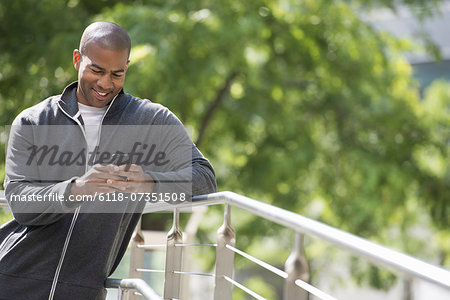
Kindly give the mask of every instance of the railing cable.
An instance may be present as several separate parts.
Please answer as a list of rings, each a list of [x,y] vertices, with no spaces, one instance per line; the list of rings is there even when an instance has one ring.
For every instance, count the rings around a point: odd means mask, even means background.
[[[215,274],[198,272],[194,272],[178,271],[174,271],[171,273],[177,274],[188,275],[192,275],[208,277],[215,277]],[[148,269],[142,268],[137,268],[136,271],[146,273],[165,273],[165,270]]]
[[[215,274],[208,273],[194,272],[175,271],[173,272],[177,274],[188,275],[192,275],[208,277],[215,277]]]
[[[213,247],[217,247],[217,244],[175,244],[176,247],[193,247],[200,246]]]
[[[166,248],[167,245],[165,244],[149,244],[139,245],[138,243],[137,247],[140,248],[148,249],[157,248]]]
[[[276,274],[285,279],[289,276],[287,273],[263,261],[232,246],[226,245],[227,248],[244,257],[266,269]],[[337,299],[325,293],[304,281],[297,279],[295,282],[297,286],[307,291],[317,297],[324,300],[337,300]]]
[[[236,253],[244,257],[257,264],[271,272],[285,279],[288,277],[288,274],[285,272],[263,261],[232,246],[227,244],[226,247],[227,248]]]
[[[165,270],[148,269],[142,268],[136,268],[136,271],[139,272],[155,273],[165,273]]]
[[[297,279],[296,281],[295,279],[295,284],[301,288],[318,297],[323,300],[336,300],[338,299],[327,294],[313,286],[299,279]]]
[[[224,279],[228,281],[232,284],[245,292],[255,298],[259,300],[265,300],[267,299],[263,297],[241,284],[232,279],[227,276],[224,276]]]

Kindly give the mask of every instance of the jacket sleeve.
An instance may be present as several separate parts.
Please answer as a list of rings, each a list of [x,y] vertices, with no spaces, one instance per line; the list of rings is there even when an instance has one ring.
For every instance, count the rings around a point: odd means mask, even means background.
[[[216,192],[217,188],[215,174],[214,170],[210,163],[193,144],[192,149],[193,155],[190,164],[191,165],[183,164],[184,166],[172,171],[160,172],[149,171],[148,173],[152,176],[156,183],[154,190],[154,193],[160,194],[169,193],[173,193],[184,194],[188,197]]]
[[[193,196],[198,195],[213,193],[217,191],[217,187],[215,173],[211,164],[202,154],[193,143],[192,170],[192,190]]]
[[[25,124],[19,115],[16,119],[11,127],[7,151],[5,170],[5,194],[14,217],[17,222],[24,225],[43,225],[55,222],[61,218],[64,214],[73,212],[79,203],[68,201],[68,194],[70,190],[72,179],[56,182],[49,182],[45,181],[36,164],[30,162],[29,150],[33,143],[33,129],[36,125]]]
[[[191,141],[183,125],[174,114],[167,110],[164,119],[162,123],[165,127],[164,134],[158,134],[162,137],[159,142],[162,146],[167,157],[168,164],[163,171],[149,171],[150,175],[154,178],[156,183],[154,192],[159,194],[169,192],[185,193],[188,197],[203,194],[214,193],[217,189],[215,173],[211,164]]]

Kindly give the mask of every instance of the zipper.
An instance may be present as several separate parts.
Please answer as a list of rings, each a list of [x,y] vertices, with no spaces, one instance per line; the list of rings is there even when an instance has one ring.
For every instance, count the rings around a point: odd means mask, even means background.
[[[104,113],[100,122],[100,126],[98,130],[97,139],[96,146],[95,144],[94,150],[98,149],[97,147],[99,146],[101,134],[102,129],[102,125],[105,117],[111,107],[116,99],[118,95],[118,93],[113,99],[107,109]],[[95,151],[94,156],[92,160],[92,162],[94,162],[96,157],[97,151]]]
[[[61,256],[56,270],[52,284],[52,287],[49,296],[48,300],[53,300],[54,295],[56,288],[57,282],[64,259],[64,257],[66,253],[72,232],[74,227],[81,207],[78,207],[76,210],[72,219],[70,227],[67,235],[65,241]]]
[[[56,287],[60,272],[67,250],[74,227],[78,217],[81,206],[76,209],[69,228],[65,241],[61,255],[55,273],[51,289],[48,300],[53,300],[55,291],[56,291]],[[87,145],[87,139],[85,129],[77,118],[72,117],[61,107],[59,103],[57,105],[60,110],[68,117],[76,122],[81,129],[86,142],[86,147]],[[98,147],[100,141],[101,129],[102,124],[105,117],[110,108],[114,102],[118,95],[116,95],[113,99],[105,112],[102,117],[100,123],[100,127],[98,132],[97,141],[96,145],[94,149]],[[86,157],[85,172],[87,172],[88,168],[88,153],[86,153]],[[79,111],[75,116],[75,117],[79,117]],[[94,162],[96,153],[95,151],[93,160]],[[85,151],[88,152],[87,147]]]

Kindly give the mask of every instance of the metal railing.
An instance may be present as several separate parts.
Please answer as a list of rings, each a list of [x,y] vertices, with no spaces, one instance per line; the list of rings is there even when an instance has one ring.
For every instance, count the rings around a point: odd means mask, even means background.
[[[280,208],[231,192],[218,193],[194,197],[193,201],[174,205],[162,202],[149,204],[145,207],[144,213],[167,211],[174,211],[174,223],[167,237],[164,299],[187,297],[181,290],[181,275],[190,275],[211,276],[215,277],[214,299],[232,299],[232,290],[233,286],[241,289],[256,299],[265,299],[233,279],[234,261],[235,253],[248,259],[284,279],[284,288],[283,299],[287,300],[296,299],[308,299],[308,293],[313,295],[320,299],[335,299],[335,298],[309,284],[309,271],[303,247],[303,240],[305,234],[322,239],[332,245],[343,249],[353,254],[367,259],[376,265],[400,272],[409,280],[419,278],[450,290],[450,271],[422,261],[408,255],[398,252],[319,222]],[[245,210],[251,213],[296,231],[293,251],[286,261],[284,271],[272,266],[240,250],[235,247],[236,236],[231,224],[231,206]],[[186,208],[214,205],[225,204],[224,221],[217,233],[217,243],[202,246],[216,246],[216,267],[215,274],[204,274],[188,272],[182,269],[182,263],[183,249],[194,246],[199,244],[183,244],[182,232],[178,220],[180,211]],[[143,256],[142,251],[162,245],[145,245],[142,239],[139,245],[132,246],[132,257]],[[136,266],[129,267],[140,272],[157,272],[163,270],[153,270],[143,269]]]
[[[195,196],[192,202],[169,204],[164,202],[147,204],[144,210],[144,214],[154,212],[173,211],[173,225],[167,236],[167,241],[165,245],[146,245],[139,223],[131,242],[130,274],[134,277],[141,277],[144,272],[165,272],[164,293],[164,299],[186,299],[186,286],[183,282],[183,277],[192,275],[214,277],[215,281],[214,294],[214,299],[223,300],[232,299],[232,293],[233,287],[239,288],[256,299],[264,299],[263,297],[234,280],[234,255],[239,254],[282,278],[284,282],[283,299],[287,300],[296,299],[308,299],[308,293],[320,299],[337,299],[309,284],[309,271],[303,247],[304,234],[318,238],[353,254],[367,259],[376,265],[400,272],[408,279],[419,278],[450,290],[450,271],[422,261],[410,256],[369,241],[319,222],[294,213],[247,197],[230,192],[220,192],[214,194]],[[291,255],[287,258],[284,271],[244,252],[235,247],[236,236],[231,224],[231,206],[240,208],[263,218],[291,229],[295,232],[295,241]],[[183,241],[183,234],[179,224],[179,213],[187,208],[215,205],[225,204],[224,220],[223,225],[217,230],[217,242],[213,244],[195,244]],[[189,272],[183,269],[183,257],[187,248],[196,246],[205,246],[216,247],[216,265],[214,274]],[[143,269],[144,250],[149,249],[154,249],[158,247],[166,247],[166,261],[165,270]],[[114,281],[108,280],[111,286],[126,288],[130,287],[126,279],[122,285]],[[139,285],[134,284],[133,289],[141,288],[140,293],[147,299],[155,299],[142,292],[143,283],[139,281]],[[129,299],[137,299],[135,295],[129,295]]]
[[[131,290],[136,290],[139,296],[143,296],[146,300],[161,300],[162,298],[151,288],[147,284],[144,280],[137,278],[120,279],[116,279],[108,278],[105,282],[105,288],[113,288],[118,289],[118,299],[126,298],[127,294],[126,293]]]

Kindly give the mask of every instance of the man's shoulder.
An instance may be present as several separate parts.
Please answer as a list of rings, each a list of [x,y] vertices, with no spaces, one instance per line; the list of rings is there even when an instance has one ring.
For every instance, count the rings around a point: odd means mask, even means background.
[[[30,107],[23,110],[14,120],[14,124],[20,124],[39,125],[42,121],[47,119],[47,116],[55,114],[55,110],[57,110],[57,103],[61,96],[62,95],[55,95],[49,97],[34,105]]]
[[[130,94],[126,94],[124,95],[130,99],[130,103],[132,107],[136,107],[138,109],[142,109],[148,111],[169,111],[169,109],[163,105],[152,101],[148,99],[144,98],[140,98],[132,95]]]
[[[152,101],[148,99],[144,99],[130,95],[131,94],[125,94],[130,98],[129,104],[127,108],[128,113],[132,114],[134,118],[136,118],[139,123],[153,124],[166,125],[177,125],[181,123],[175,115],[170,109],[163,105]]]

